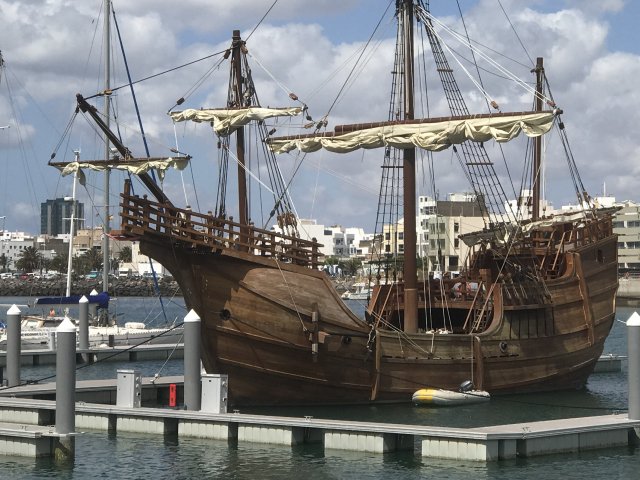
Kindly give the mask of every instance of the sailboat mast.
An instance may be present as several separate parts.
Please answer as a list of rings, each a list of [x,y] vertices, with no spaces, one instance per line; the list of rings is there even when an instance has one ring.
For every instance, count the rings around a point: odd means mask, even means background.
[[[104,116],[106,125],[109,129],[110,121],[110,22],[111,0],[105,0],[104,5],[104,10],[103,53],[105,65],[104,72]],[[105,200],[104,207],[103,232],[102,244],[103,258],[103,291],[108,292],[108,277],[110,268],[109,239],[108,235],[110,231],[110,207],[109,203],[110,181],[110,169],[107,168],[104,173],[104,196]],[[105,134],[104,138],[105,146],[105,159],[108,161],[110,157],[110,144],[108,136]]]
[[[416,209],[415,148],[408,148],[403,151],[404,229],[404,297],[405,301],[404,322],[404,331],[408,333],[416,333],[418,326],[417,291],[416,234]],[[414,120],[414,99],[413,92],[414,84],[413,23],[414,19],[413,10],[413,0],[403,0],[402,22],[404,45],[404,110],[405,120]]]
[[[532,220],[536,222],[540,217],[541,167],[542,155],[542,137],[539,136],[534,139],[533,159],[532,166],[533,170],[532,175]],[[542,57],[538,57],[535,70],[536,76],[535,112],[540,112],[543,108],[543,82],[544,70]]]
[[[245,165],[244,138],[244,127],[239,127],[236,132],[236,153],[238,164],[238,196],[239,222],[241,225],[241,233],[240,244],[246,243],[247,236],[246,227],[248,223],[247,185]],[[242,43],[239,30],[234,30],[232,40],[232,73],[234,88],[233,94],[235,105],[231,105],[239,108],[243,106],[243,98],[244,100],[241,53]]]
[[[68,258],[67,272],[66,291],[66,297],[70,297],[71,293],[72,271],[73,245],[74,229],[75,221],[76,201],[77,171],[74,171],[73,177],[72,196],[72,203],[70,219],[69,239]],[[79,162],[79,150],[74,151],[75,158],[75,162]]]

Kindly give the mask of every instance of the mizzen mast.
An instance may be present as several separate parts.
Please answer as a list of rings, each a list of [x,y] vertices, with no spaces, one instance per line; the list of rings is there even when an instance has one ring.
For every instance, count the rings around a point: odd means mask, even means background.
[[[541,181],[542,137],[537,137],[533,140],[532,185],[532,221],[540,220]],[[543,108],[543,79],[544,75],[543,58],[538,56],[535,69],[536,77],[536,84],[535,107],[535,112],[541,112]]]

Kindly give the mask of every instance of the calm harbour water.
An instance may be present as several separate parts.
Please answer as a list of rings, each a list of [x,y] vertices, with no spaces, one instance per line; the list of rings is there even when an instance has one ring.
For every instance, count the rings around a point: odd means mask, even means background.
[[[160,479],[229,478],[382,479],[446,478],[451,479],[518,479],[598,477],[626,479],[637,478],[640,467],[640,448],[620,448],[497,462],[485,465],[467,462],[424,459],[417,453],[403,452],[380,455],[349,452],[325,451],[319,445],[304,445],[291,448],[271,445],[241,444],[195,439],[164,438],[160,436],[119,433],[112,435],[102,432],[84,432],[76,439],[76,459],[68,465],[57,465],[50,459],[26,459],[0,456],[0,479],[36,479],[53,478],[74,479],[97,478]],[[243,413],[268,413],[280,415],[359,420],[429,425],[469,427],[491,424],[520,423],[554,418],[599,415],[627,411],[627,371],[624,363],[622,372],[591,375],[585,390],[567,392],[494,397],[489,403],[451,408],[433,408],[415,407],[410,404],[350,407],[297,407],[262,409],[242,409]],[[171,360],[167,362],[107,363],[78,370],[77,379],[114,378],[118,368],[136,368],[145,376],[182,374],[182,360]],[[119,323],[146,320],[155,325],[164,323],[164,315],[156,298],[119,298],[114,303]],[[618,307],[616,322],[605,347],[605,353],[627,355],[625,322],[634,309]],[[167,320],[182,319],[186,313],[182,298],[164,301]],[[56,372],[52,366],[22,368],[23,379],[40,379]],[[0,298],[0,304],[27,302],[26,298]],[[4,320],[5,307],[0,310],[0,320]]]

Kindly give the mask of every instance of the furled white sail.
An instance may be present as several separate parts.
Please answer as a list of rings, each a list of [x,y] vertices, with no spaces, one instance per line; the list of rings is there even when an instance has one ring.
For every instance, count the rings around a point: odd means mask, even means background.
[[[96,171],[103,171],[107,169],[116,169],[128,171],[133,174],[138,175],[152,170],[156,171],[161,181],[164,177],[165,171],[170,168],[174,168],[178,170],[183,170],[187,165],[190,157],[171,157],[162,159],[156,158],[143,161],[136,159],[129,162],[125,160],[120,160],[112,162],[70,162],[61,166],[53,165],[61,171],[62,177],[78,171],[80,184],[84,184],[84,178],[83,169],[90,169]]]
[[[257,121],[280,116],[292,116],[299,115],[302,111],[301,107],[280,108],[247,107],[249,108],[229,109],[187,109],[183,111],[169,113],[174,122],[179,122],[189,120],[196,122],[213,122],[213,128],[215,133],[220,136],[226,136],[230,134],[239,127],[246,125],[252,121]]]
[[[369,149],[389,146],[397,148],[411,148],[415,147],[433,151],[441,151],[455,144],[460,144],[467,140],[478,142],[493,140],[500,142],[506,142],[516,137],[522,132],[531,138],[545,134],[551,129],[554,119],[554,112],[531,113],[490,117],[458,119],[454,118],[436,122],[393,124],[362,129],[329,136],[311,136],[268,139],[268,144],[275,153],[286,153],[295,149],[305,152],[312,152],[323,148],[331,152],[346,153],[362,148]]]

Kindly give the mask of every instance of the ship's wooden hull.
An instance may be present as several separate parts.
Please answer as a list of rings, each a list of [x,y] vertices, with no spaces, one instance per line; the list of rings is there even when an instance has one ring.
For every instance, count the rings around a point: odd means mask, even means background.
[[[616,283],[616,236],[591,243],[565,255],[568,266],[562,276],[546,282],[549,302],[535,305],[520,302],[512,287],[499,287],[494,290],[492,316],[486,330],[475,334],[400,333],[371,326],[354,315],[339,297],[324,273],[290,263],[282,263],[241,252],[224,251],[204,253],[188,247],[169,243],[166,238],[149,235],[141,240],[141,251],[162,263],[174,276],[180,285],[188,308],[193,308],[202,318],[203,363],[208,372],[229,374],[229,400],[232,405],[253,404],[300,404],[363,403],[373,401],[410,401],[413,391],[426,387],[455,389],[465,380],[472,379],[476,387],[494,394],[578,388],[584,385],[602,351],[614,319]]]

